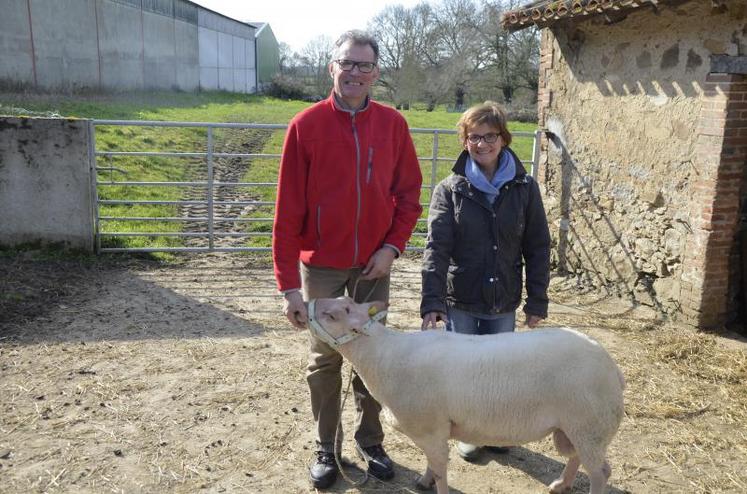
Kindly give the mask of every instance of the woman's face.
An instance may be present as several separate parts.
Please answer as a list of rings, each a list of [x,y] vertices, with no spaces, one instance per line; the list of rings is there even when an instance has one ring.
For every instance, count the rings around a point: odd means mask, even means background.
[[[498,161],[498,156],[504,145],[503,141],[497,129],[487,124],[480,124],[469,128],[463,144],[473,160],[479,165],[484,168],[490,168],[497,167]],[[492,140],[494,142],[487,142]]]

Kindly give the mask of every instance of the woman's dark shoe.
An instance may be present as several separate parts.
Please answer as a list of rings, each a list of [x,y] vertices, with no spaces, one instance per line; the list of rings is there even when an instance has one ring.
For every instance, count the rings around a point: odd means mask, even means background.
[[[392,461],[381,445],[376,445],[364,448],[359,445],[355,445],[360,457],[368,464],[368,473],[373,476],[381,480],[391,480],[394,476],[394,470]]]
[[[313,486],[318,489],[325,489],[331,486],[337,478],[338,468],[335,460],[334,453],[321,451],[317,451],[315,460],[310,467],[310,476]]]

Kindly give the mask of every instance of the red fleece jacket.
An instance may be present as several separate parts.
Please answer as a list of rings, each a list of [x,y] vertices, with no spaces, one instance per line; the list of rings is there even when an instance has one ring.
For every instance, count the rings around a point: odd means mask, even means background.
[[[301,112],[292,119],[285,138],[280,166],[276,207],[273,229],[273,261],[278,288],[283,291],[301,287],[298,261],[314,266],[344,269],[366,265],[371,255],[386,243],[403,251],[422,209],[419,202],[422,178],[418,160],[406,121],[396,110],[369,100],[366,107],[353,114],[337,107],[333,96]]]

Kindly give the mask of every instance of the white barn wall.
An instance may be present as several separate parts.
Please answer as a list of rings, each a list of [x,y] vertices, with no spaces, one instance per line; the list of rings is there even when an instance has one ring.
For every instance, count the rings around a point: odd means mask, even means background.
[[[96,0],[61,0],[53,2],[42,0],[30,0],[37,81],[40,86],[51,88],[59,87],[75,89],[85,87],[96,87],[100,86],[99,73],[99,60],[96,23]]]
[[[183,0],[4,0],[0,17],[0,87],[17,86],[51,90],[101,89],[124,90],[158,88],[167,89],[194,90],[200,88],[244,92],[256,92],[256,70],[254,66],[255,28],[251,25],[228,18]]]
[[[34,77],[32,57],[30,27],[27,2],[23,1],[12,1],[4,5],[0,17],[0,80],[12,81],[16,84],[27,85],[34,85]]]
[[[101,10],[98,24],[100,36],[99,40],[101,63],[101,86],[122,89],[135,89],[144,87],[142,20],[142,14],[140,9],[127,4],[112,2],[100,2]]]
[[[254,66],[255,34],[256,29],[250,25],[233,22],[226,18],[206,10],[200,10],[198,14],[198,27],[200,79],[200,87],[204,89],[217,89],[236,92],[251,93],[256,92],[256,70]]]

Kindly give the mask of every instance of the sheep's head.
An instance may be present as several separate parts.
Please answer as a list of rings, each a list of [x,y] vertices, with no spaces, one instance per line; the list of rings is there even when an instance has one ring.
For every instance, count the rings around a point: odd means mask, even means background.
[[[348,297],[340,297],[335,299],[316,299],[314,306],[314,314],[310,314],[332,338],[340,338],[348,334],[358,332],[377,313],[386,309],[386,303],[378,301],[358,304]]]

